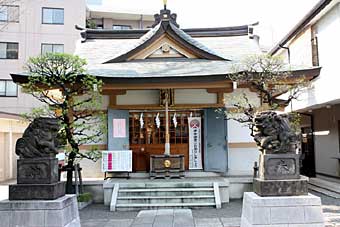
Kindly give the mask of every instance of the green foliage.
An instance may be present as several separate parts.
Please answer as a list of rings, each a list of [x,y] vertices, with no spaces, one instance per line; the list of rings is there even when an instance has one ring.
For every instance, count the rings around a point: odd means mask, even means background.
[[[88,193],[82,193],[84,194],[79,194],[77,197],[77,201],[80,202],[88,202],[92,200],[92,194]]]
[[[76,158],[86,158],[96,161],[100,156],[94,154],[95,150],[87,153],[80,152],[79,146],[85,144],[98,143],[106,131],[106,124],[105,115],[101,109],[102,99],[101,93],[102,81],[91,75],[87,74],[85,68],[86,64],[85,60],[73,55],[60,53],[54,54],[50,53],[37,57],[30,58],[26,64],[26,68],[29,74],[28,83],[22,85],[24,91],[31,94],[41,102],[45,104],[43,108],[35,109],[32,113],[25,116],[28,120],[40,116],[49,116],[59,119],[61,126],[60,136],[64,140],[66,145],[65,150],[68,151],[68,161],[72,166]]]
[[[237,113],[243,113],[250,117],[257,112],[260,112],[266,110],[276,110],[281,109],[288,105],[292,100],[297,99],[303,89],[311,85],[304,77],[296,78],[292,73],[290,65],[284,63],[281,57],[275,57],[268,55],[254,55],[246,58],[238,64],[234,66],[234,72],[228,76],[230,80],[237,82],[238,86],[244,86],[249,87],[257,92],[261,102],[259,107],[250,102],[245,93],[242,94],[242,101],[233,104]],[[286,97],[278,98],[282,95]],[[233,98],[233,100],[237,100],[237,98]]]
[[[246,58],[238,64],[234,66],[234,72],[228,76],[229,79],[237,83],[239,87],[249,87],[253,91],[257,92],[258,96],[260,99],[260,104],[257,104],[250,100],[247,94],[243,93],[237,97],[229,97],[228,100],[232,100],[231,104],[233,108],[227,107],[223,109],[216,110],[219,112],[227,116],[227,118],[237,121],[246,125],[252,130],[254,122],[254,118],[257,113],[264,111],[273,111],[282,110],[293,100],[297,99],[298,97],[305,88],[310,86],[310,82],[303,77],[304,76],[298,78],[293,75],[290,65],[284,63],[284,61],[279,57],[275,57],[268,55],[254,55]],[[299,126],[300,116],[296,113],[289,113],[291,125],[297,133],[299,130]]]
[[[86,27],[92,29],[96,29],[96,23],[92,20],[88,19],[87,21],[86,19]]]

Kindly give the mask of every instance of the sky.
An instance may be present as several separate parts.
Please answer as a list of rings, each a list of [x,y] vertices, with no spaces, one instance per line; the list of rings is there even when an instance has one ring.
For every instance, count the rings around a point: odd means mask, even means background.
[[[168,0],[168,9],[177,14],[177,23],[183,28],[214,27],[229,26],[233,26],[249,24],[260,22],[259,26],[255,26],[255,33],[260,35],[260,41],[262,46],[272,46],[282,39],[284,35],[288,33],[293,27],[319,0]],[[100,5],[111,10],[126,11],[126,12],[152,14],[158,13],[163,6],[163,0],[87,0],[88,4],[93,4]]]

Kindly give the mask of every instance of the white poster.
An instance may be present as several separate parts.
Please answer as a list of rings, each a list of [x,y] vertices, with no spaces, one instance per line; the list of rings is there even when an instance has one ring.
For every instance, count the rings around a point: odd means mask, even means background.
[[[202,169],[202,157],[201,138],[201,132],[202,128],[201,123],[201,118],[199,117],[190,117],[188,118],[189,132],[189,169]]]
[[[113,119],[113,137],[116,138],[126,138],[126,120],[124,119]]]

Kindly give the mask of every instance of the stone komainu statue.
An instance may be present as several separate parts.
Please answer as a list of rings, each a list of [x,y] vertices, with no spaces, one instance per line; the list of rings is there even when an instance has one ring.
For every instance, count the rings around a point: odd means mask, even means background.
[[[265,154],[286,153],[295,153],[298,143],[298,136],[292,128],[289,121],[289,116],[285,114],[279,115],[275,112],[268,111],[266,112],[262,112],[256,115],[254,119],[253,126],[252,135],[259,148],[261,152]]]
[[[31,158],[50,157],[54,157],[58,153],[57,150],[59,146],[58,135],[60,128],[59,124],[57,119],[53,118],[36,118],[28,127],[25,131],[22,138],[18,139],[16,146],[16,154],[21,158]]]

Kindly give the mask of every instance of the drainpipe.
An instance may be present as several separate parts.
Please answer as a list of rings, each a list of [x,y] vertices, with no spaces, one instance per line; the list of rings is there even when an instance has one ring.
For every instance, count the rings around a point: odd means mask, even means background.
[[[288,47],[286,47],[280,44],[279,47],[283,49],[286,49],[288,53],[288,59],[289,65],[291,63],[290,58],[290,48]]]
[[[140,29],[143,29],[143,14],[141,14],[140,17]]]

